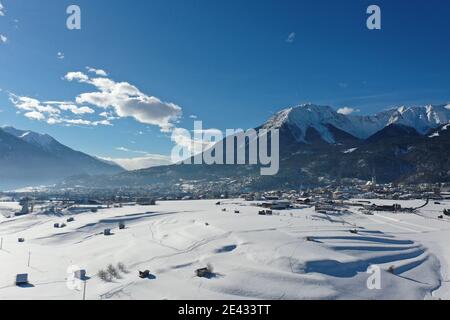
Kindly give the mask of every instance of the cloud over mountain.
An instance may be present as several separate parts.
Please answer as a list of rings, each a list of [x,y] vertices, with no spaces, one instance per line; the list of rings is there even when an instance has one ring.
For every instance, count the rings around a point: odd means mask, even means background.
[[[62,78],[69,82],[76,82],[93,86],[97,90],[78,94],[73,101],[56,101],[42,102],[37,99],[10,93],[10,100],[18,110],[31,120],[45,121],[49,124],[82,125],[87,126],[112,125],[111,121],[121,118],[132,118],[141,123],[158,126],[162,132],[169,132],[173,130],[174,124],[182,115],[182,107],[170,102],[165,102],[158,98],[144,93],[135,86],[127,82],[117,82],[109,78],[105,70],[86,67],[88,73],[96,75],[92,77],[80,71],[69,72]]]
[[[141,123],[159,126],[162,131],[169,131],[173,126],[173,122],[177,120],[182,114],[182,109],[177,104],[162,101],[156,97],[148,95],[142,92],[135,86],[127,82],[116,82],[108,78],[103,77],[97,78],[89,78],[87,75],[80,72],[70,72],[64,78],[69,81],[77,81],[81,83],[86,83],[96,87],[97,91],[82,93],[76,97],[77,104],[89,104],[97,107],[106,109],[111,108],[119,118],[130,117]]]

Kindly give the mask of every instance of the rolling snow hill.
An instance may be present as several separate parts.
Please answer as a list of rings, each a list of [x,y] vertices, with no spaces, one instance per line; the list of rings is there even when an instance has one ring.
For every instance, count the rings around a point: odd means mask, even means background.
[[[28,216],[4,218],[0,207],[0,235],[3,239],[3,248],[0,252],[0,299],[82,299],[84,290],[68,285],[69,270],[73,265],[86,270],[88,277],[86,295],[87,300],[160,299],[352,299],[450,299],[449,275],[450,257],[449,241],[450,219],[436,219],[450,203],[430,204],[415,214],[376,213],[372,216],[363,215],[353,207],[342,213],[320,213],[309,207],[274,212],[273,216],[258,216],[259,208],[248,202],[237,199],[222,201],[220,206],[215,205],[216,200],[161,202],[154,206],[125,206],[121,208],[104,208],[93,214],[88,208],[84,213],[65,212],[61,215],[44,214],[37,212]],[[98,271],[123,263],[125,272],[119,272],[118,277],[106,282],[99,278]],[[367,285],[370,275],[367,271],[372,264],[380,268],[380,290],[370,290]],[[28,273],[30,285],[19,287],[13,285],[16,273]],[[212,264],[213,273],[209,279],[195,277],[195,270]],[[55,229],[53,224],[65,222],[70,217],[75,219],[62,229]],[[421,206],[423,200],[401,202],[401,206]],[[151,277],[140,279],[137,272],[150,269]],[[105,228],[111,228],[111,236],[102,235]],[[374,200],[378,204],[392,204],[392,201]],[[118,230],[119,222],[126,223],[126,229]],[[16,240],[20,237],[26,239],[22,244]],[[30,254],[30,266],[26,265]],[[354,228],[358,234],[351,233]]]

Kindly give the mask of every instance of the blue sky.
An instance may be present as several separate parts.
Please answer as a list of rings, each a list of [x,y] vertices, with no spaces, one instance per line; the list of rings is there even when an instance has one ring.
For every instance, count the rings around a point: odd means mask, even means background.
[[[132,1],[82,0],[0,0],[2,6],[0,20],[0,75],[0,124],[47,133],[69,146],[93,155],[111,158],[148,157],[157,162],[165,158],[151,155],[169,155],[174,144],[170,137],[174,128],[193,128],[193,114],[208,128],[248,128],[258,126],[275,112],[285,107],[308,102],[331,105],[336,108],[348,107],[356,109],[362,114],[373,113],[392,106],[450,102],[450,2],[438,0],[353,1],[247,0],[136,0]],[[110,89],[107,99],[119,91],[118,108],[106,108],[90,103],[95,95],[84,97],[77,106],[89,109],[70,111],[71,105],[81,94],[104,93]],[[20,97],[38,100],[40,107],[48,107],[47,102],[65,102],[56,121],[48,121],[52,114],[46,109],[42,120]],[[382,30],[369,31],[366,27],[366,8],[372,4],[380,5],[382,12]],[[69,31],[66,27],[66,9],[71,3],[81,7],[82,29]],[[92,81],[97,78],[108,78],[107,89]],[[105,71],[106,75],[89,72],[86,67]],[[82,72],[88,80],[74,74],[64,79],[69,72]],[[134,94],[123,96],[123,91],[131,88]],[[142,102],[136,108],[130,100]],[[148,114],[144,108],[158,108]],[[57,110],[61,105],[52,104]],[[81,118],[85,124],[77,123]]]

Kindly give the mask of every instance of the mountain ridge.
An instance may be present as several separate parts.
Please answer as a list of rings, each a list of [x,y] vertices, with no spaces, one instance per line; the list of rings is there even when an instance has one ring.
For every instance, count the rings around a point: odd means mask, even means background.
[[[349,116],[341,115],[330,107],[305,105],[298,107],[281,110],[258,128],[267,129],[275,128],[280,130],[280,172],[275,176],[260,176],[259,166],[243,165],[172,165],[138,170],[107,177],[66,180],[64,186],[82,185],[91,187],[112,186],[146,187],[155,192],[182,192],[184,184],[192,185],[196,183],[205,192],[213,190],[227,190],[231,192],[272,190],[279,188],[296,188],[300,185],[321,185],[329,183],[337,183],[343,179],[372,180],[374,173],[379,181],[384,183],[393,182],[450,182],[450,111],[448,105],[390,109],[372,116]],[[357,135],[350,134],[359,126],[363,126],[363,130]]]
[[[108,164],[82,152],[76,151],[62,144],[48,134],[42,134],[27,130],[20,130],[13,127],[0,127],[0,187],[5,188],[28,186],[31,184],[46,184],[58,182],[72,175],[87,174],[114,174],[123,171],[121,167],[117,165]]]
[[[305,104],[294,107],[291,107],[280,111],[267,121],[262,127],[266,129],[274,128],[278,129],[284,126],[298,128],[296,138],[298,142],[306,142],[305,137],[308,128],[313,128],[320,133],[323,139],[329,143],[335,143],[333,136],[325,125],[331,125],[360,139],[366,139],[377,132],[392,124],[399,124],[411,127],[415,129],[422,134],[441,125],[450,122],[450,105],[432,105],[413,107],[404,107],[394,108],[377,113],[373,115],[345,115],[328,106],[323,106],[311,104]]]

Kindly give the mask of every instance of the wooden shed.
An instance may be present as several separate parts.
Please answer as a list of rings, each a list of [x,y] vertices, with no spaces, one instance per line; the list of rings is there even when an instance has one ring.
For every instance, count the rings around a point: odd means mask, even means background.
[[[28,274],[24,273],[25,274],[17,274],[15,280],[15,284],[16,286],[25,285],[29,284]]]
[[[209,268],[205,267],[207,268],[201,268],[196,270],[196,276],[199,277],[206,278],[210,277],[211,273],[209,269]]]
[[[81,280],[85,280],[86,278],[86,270],[82,269],[78,270],[77,269],[74,273],[74,277],[77,279]]]

